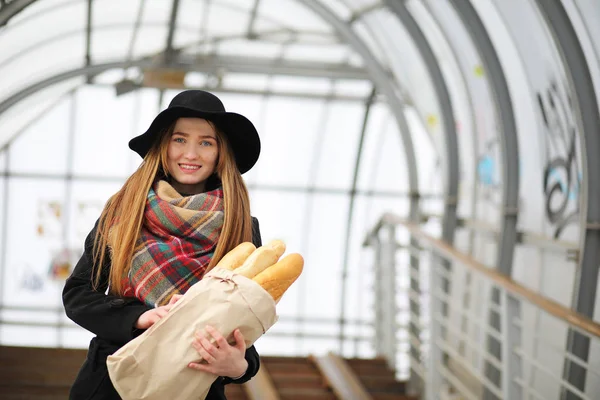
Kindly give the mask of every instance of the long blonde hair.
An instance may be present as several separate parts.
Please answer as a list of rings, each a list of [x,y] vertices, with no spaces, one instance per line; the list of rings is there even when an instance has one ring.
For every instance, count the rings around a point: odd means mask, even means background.
[[[111,294],[123,295],[123,279],[129,272],[136,243],[141,231],[148,192],[158,176],[169,175],[167,159],[168,146],[175,126],[175,121],[171,126],[162,132],[161,136],[147,153],[138,169],[128,178],[121,189],[109,199],[100,217],[94,242],[93,253],[95,272],[93,285],[97,290],[107,258],[107,251],[110,245],[111,263],[109,267],[109,285]],[[212,122],[208,121],[216,132],[219,151],[216,172],[221,181],[224,195],[224,222],[213,257],[206,271],[213,268],[224,255],[242,242],[251,241],[252,235],[252,224],[250,210],[250,202],[247,188],[235,162],[234,156],[227,138]]]

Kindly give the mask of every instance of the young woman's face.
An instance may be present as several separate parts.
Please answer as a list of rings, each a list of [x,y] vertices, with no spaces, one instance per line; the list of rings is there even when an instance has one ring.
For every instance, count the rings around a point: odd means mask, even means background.
[[[205,191],[205,182],[215,171],[219,152],[216,133],[212,126],[205,119],[195,118],[179,118],[176,123],[173,133],[168,145],[167,158],[168,167],[170,174],[173,179],[172,184],[177,191],[183,194],[196,194]]]

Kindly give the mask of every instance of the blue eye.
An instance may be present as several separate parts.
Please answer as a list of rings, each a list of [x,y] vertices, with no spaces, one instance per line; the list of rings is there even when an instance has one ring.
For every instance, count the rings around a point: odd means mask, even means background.
[[[185,139],[180,137],[176,138],[173,140],[178,143],[185,143]]]
[[[203,141],[200,143],[204,146],[212,146],[212,142],[208,141]]]

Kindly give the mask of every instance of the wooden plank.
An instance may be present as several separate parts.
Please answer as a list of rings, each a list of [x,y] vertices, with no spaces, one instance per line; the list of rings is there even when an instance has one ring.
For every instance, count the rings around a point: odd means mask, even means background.
[[[483,264],[477,261],[471,257],[459,251],[444,241],[436,238],[426,233],[417,225],[390,214],[386,214],[384,218],[387,222],[399,225],[405,227],[411,234],[415,238],[423,245],[430,247],[432,251],[451,261],[459,263],[472,270],[484,276],[516,297],[524,299],[540,308],[547,313],[586,333],[591,336],[600,337],[600,325],[587,317],[571,310],[555,301],[537,293],[518,283],[512,279],[499,273],[494,269]]]
[[[243,384],[243,387],[247,395],[250,400],[281,400],[270,376],[264,365],[259,368],[258,373],[249,381]]]
[[[373,400],[371,396],[351,369],[342,358],[330,352],[324,356],[310,356],[315,363],[330,386],[338,398],[344,400]]]

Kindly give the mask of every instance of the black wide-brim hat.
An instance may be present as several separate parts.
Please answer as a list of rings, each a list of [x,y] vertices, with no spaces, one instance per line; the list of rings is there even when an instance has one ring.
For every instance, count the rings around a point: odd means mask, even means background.
[[[154,144],[159,140],[159,135],[165,132],[165,130],[179,118],[200,118],[208,120],[214,123],[218,130],[222,132],[227,138],[234,155],[237,166],[242,175],[253,167],[258,159],[261,147],[258,133],[251,121],[242,115],[227,111],[219,98],[208,92],[200,90],[187,90],[176,95],[172,100],[167,108],[158,114],[146,132],[130,140],[129,147],[136,152],[143,158]]]

